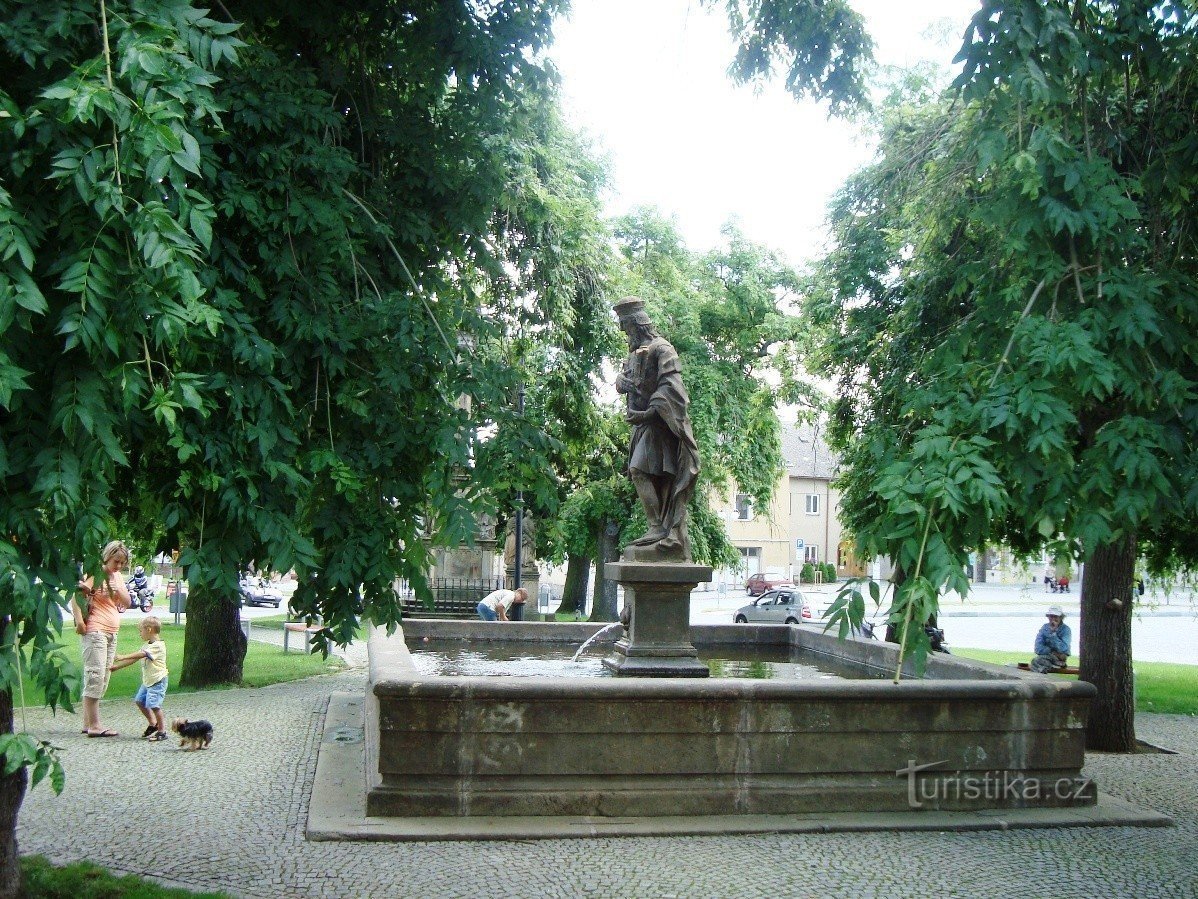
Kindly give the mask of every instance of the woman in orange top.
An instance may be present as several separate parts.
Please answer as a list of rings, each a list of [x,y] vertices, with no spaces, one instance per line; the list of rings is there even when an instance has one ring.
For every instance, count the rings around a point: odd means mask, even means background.
[[[111,541],[102,551],[103,582],[96,586],[90,576],[80,581],[77,590],[88,600],[85,613],[76,598],[72,598],[71,605],[76,632],[82,636],[84,678],[83,702],[84,732],[88,737],[115,737],[117,733],[102,727],[99,718],[99,704],[108,686],[111,665],[115,659],[120,613],[130,606],[130,596],[121,571],[129,562],[130,553],[121,541]]]

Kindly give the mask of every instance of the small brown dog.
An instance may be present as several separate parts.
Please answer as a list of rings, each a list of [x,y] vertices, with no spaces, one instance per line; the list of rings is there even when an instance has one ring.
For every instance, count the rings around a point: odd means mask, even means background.
[[[190,721],[184,718],[177,718],[172,720],[171,729],[181,737],[180,746],[185,751],[191,751],[208,748],[213,738],[213,726],[205,720]]]

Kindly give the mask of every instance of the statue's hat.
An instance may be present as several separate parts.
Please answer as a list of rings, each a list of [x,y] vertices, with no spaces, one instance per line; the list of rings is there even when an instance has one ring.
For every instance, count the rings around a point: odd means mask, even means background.
[[[644,311],[644,301],[638,297],[632,296],[628,296],[615,303],[613,307],[618,317],[622,318],[626,318]]]

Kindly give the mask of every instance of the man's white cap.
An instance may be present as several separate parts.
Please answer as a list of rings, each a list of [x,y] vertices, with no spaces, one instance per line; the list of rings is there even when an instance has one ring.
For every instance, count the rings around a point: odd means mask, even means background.
[[[1064,618],[1065,614],[1060,606],[1054,605],[1049,607],[1046,613],[1046,617],[1053,616]]]

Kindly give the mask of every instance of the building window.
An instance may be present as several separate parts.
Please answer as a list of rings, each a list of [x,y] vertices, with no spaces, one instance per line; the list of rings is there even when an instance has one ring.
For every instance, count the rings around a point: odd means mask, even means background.
[[[736,495],[736,514],[737,520],[747,521],[752,519],[753,515],[750,497],[746,494],[741,493]]]
[[[820,494],[806,494],[805,501],[805,510],[807,515],[818,515],[820,512]]]
[[[743,570],[746,576],[758,573],[761,569],[761,551],[760,547],[738,547],[741,557]]]
[[[806,545],[804,548],[804,562],[807,563],[817,564],[819,561],[819,553],[817,545]]]

